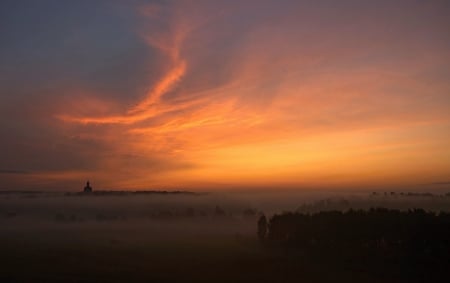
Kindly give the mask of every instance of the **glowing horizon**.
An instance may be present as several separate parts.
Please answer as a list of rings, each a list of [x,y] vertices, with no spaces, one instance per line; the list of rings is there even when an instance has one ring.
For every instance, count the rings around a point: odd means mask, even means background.
[[[351,1],[324,5],[298,1],[284,1],[278,4],[270,1],[188,2],[149,2],[144,5],[133,2],[127,6],[123,3],[93,4],[105,19],[114,23],[114,28],[108,28],[93,20],[83,29],[77,21],[67,23],[68,35],[62,36],[55,46],[39,53],[18,39],[0,53],[3,57],[15,52],[24,52],[24,63],[9,61],[1,71],[6,77],[0,96],[5,158],[0,165],[1,189],[39,187],[77,189],[88,179],[97,187],[117,189],[186,188],[192,190],[239,188],[368,188],[417,185],[450,181],[450,49],[448,4],[437,1],[427,3]],[[38,40],[44,50],[53,42],[42,34]],[[71,58],[73,65],[62,63],[46,63],[52,59]],[[21,74],[20,69],[32,66],[31,77]],[[10,20],[10,33],[15,35],[14,22]]]

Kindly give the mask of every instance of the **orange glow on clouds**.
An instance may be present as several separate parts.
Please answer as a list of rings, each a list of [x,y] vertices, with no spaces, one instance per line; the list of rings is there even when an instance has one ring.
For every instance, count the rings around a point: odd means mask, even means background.
[[[393,63],[386,59],[371,59],[382,50],[403,42],[391,42],[400,39],[379,38],[374,46],[368,38],[356,42],[353,48],[343,45],[329,46],[322,42],[315,48],[307,48],[308,41],[319,35],[307,33],[301,38],[295,28],[296,15],[288,15],[278,23],[256,29],[239,43],[238,47],[219,53],[229,58],[223,65],[205,68],[198,67],[208,46],[218,35],[208,29],[215,24],[212,18],[189,18],[190,13],[181,13],[186,6],[174,7],[176,18],[162,18],[160,7],[153,5],[141,9],[141,15],[151,22],[170,21],[171,25],[167,33],[148,31],[142,26],[142,38],[151,50],[156,50],[166,62],[157,81],[151,83],[134,104],[122,108],[111,101],[96,99],[95,94],[87,94],[81,101],[73,101],[70,109],[62,106],[56,116],[68,132],[79,135],[86,130],[90,139],[101,139],[107,143],[114,154],[103,158],[95,172],[68,173],[68,179],[84,175],[109,188],[197,188],[201,189],[241,187],[369,187],[425,183],[450,178],[450,128],[449,101],[450,85],[446,79],[431,84],[422,74],[442,60],[449,63],[449,56],[400,57]],[[225,75],[215,74],[217,67],[229,73]],[[324,34],[333,43],[336,35]],[[287,30],[284,25],[293,23],[294,27]],[[91,109],[88,114],[80,110],[87,107]],[[353,40],[344,36],[343,40]],[[132,156],[125,160],[122,156]]]

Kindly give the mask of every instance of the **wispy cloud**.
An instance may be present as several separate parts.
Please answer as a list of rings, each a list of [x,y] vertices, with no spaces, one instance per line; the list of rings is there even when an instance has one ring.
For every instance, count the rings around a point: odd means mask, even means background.
[[[285,1],[281,4],[270,1],[236,1],[210,2],[172,1],[143,5],[134,9],[134,33],[146,51],[141,61],[144,81],[132,91],[113,95],[75,82],[62,81],[51,90],[58,94],[41,100],[53,107],[43,108],[42,114],[57,117],[57,121],[43,122],[51,132],[52,140],[35,142],[34,149],[46,148],[47,155],[63,156],[61,148],[67,146],[84,158],[92,158],[92,166],[80,165],[64,174],[51,170],[41,175],[54,180],[56,175],[66,179],[82,178],[90,174],[107,183],[138,187],[226,182],[264,185],[271,182],[296,184],[378,184],[381,175],[387,182],[426,183],[447,176],[450,165],[447,160],[450,119],[448,111],[450,86],[448,82],[448,43],[441,38],[448,33],[441,23],[447,21],[447,15],[431,3],[428,10],[412,4],[415,13],[406,15],[386,4],[377,5],[366,3],[350,7],[346,2],[327,5],[306,5],[300,1]],[[114,77],[109,88],[114,88],[114,79],[128,81],[133,75]],[[129,48],[127,40],[116,43],[124,48]],[[102,59],[95,64],[103,66],[110,59]],[[62,144],[66,137],[76,137]],[[94,72],[91,81],[97,80]]]

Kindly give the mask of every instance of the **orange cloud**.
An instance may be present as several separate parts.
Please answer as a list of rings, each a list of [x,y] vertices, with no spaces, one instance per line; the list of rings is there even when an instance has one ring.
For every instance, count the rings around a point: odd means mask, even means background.
[[[450,163],[439,156],[449,156],[449,150],[444,145],[449,138],[450,117],[448,113],[448,98],[449,84],[441,79],[432,85],[424,79],[422,73],[434,66],[439,58],[398,57],[394,64],[377,53],[384,46],[390,46],[392,39],[377,42],[375,48],[368,39],[356,40],[346,34],[342,35],[347,42],[332,32],[324,31],[322,36],[330,42],[331,47],[319,40],[314,49],[308,45],[317,35],[284,25],[300,21],[295,15],[288,19],[283,19],[271,26],[261,25],[240,40],[234,49],[218,50],[205,60],[210,46],[198,50],[194,38],[213,45],[222,31],[210,30],[203,20],[189,19],[190,13],[174,13],[180,18],[162,18],[160,6],[142,8],[142,14],[152,20],[169,21],[167,31],[143,32],[143,38],[151,49],[156,49],[165,61],[160,79],[153,83],[135,104],[125,109],[120,109],[110,102],[93,99],[79,102],[75,108],[93,107],[100,110],[94,115],[76,110],[58,116],[63,122],[92,126],[109,127],[110,131],[103,133],[117,155],[105,159],[102,165],[109,174],[122,176],[121,184],[141,188],[159,184],[178,186],[189,184],[196,185],[218,183],[248,186],[265,186],[270,184],[297,185],[363,186],[394,183],[414,183],[447,177],[449,173]],[[148,160],[170,169],[156,172]],[[128,154],[139,157],[125,162],[121,156]],[[123,169],[125,163],[130,161],[130,170]],[[133,176],[131,182],[123,176]]]
[[[186,70],[186,61],[181,61],[176,63],[178,64],[172,69],[158,82],[156,84],[152,90],[147,94],[147,98],[141,101],[134,107],[128,113],[138,113],[145,110],[149,107],[156,104],[164,94],[165,94],[181,79],[184,74]]]

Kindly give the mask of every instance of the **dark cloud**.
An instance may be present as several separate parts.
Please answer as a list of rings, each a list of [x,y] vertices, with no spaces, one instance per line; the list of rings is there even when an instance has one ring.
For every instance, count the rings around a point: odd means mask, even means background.
[[[31,174],[31,172],[22,170],[14,170],[8,169],[10,170],[4,169],[0,169],[0,174],[7,174],[22,175]]]

